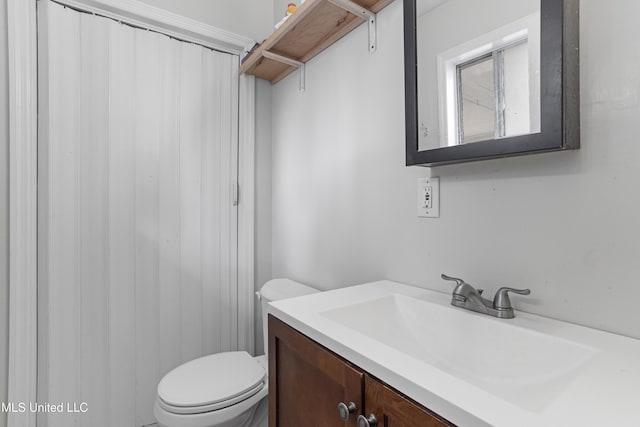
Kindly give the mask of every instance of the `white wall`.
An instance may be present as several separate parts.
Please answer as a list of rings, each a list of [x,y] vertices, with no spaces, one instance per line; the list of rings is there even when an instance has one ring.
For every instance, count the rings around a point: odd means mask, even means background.
[[[271,23],[273,17],[273,5],[270,1],[258,0],[140,0],[146,3],[192,18],[231,32],[249,37],[260,43],[274,30]]]
[[[462,277],[491,293],[504,284],[533,290],[531,296],[512,298],[519,309],[640,338],[637,303],[640,298],[640,214],[639,169],[640,53],[634,42],[640,38],[640,2],[629,0],[610,2],[583,0],[581,11],[582,148],[578,151],[487,161],[429,169],[404,166],[404,122],[402,18],[402,2],[396,1],[379,14],[379,47],[374,55],[367,53],[367,28],[362,26],[307,64],[307,92],[299,93],[296,73],[273,88],[273,275],[289,277],[325,290],[384,278],[448,292],[452,289],[439,278],[441,272]],[[416,178],[430,174],[441,177],[441,218],[421,220],[415,216]]]
[[[8,189],[9,167],[9,152],[8,141],[9,137],[8,120],[8,72],[7,49],[7,19],[6,14],[7,0],[0,0],[0,402],[6,402],[7,398],[8,343],[8,326],[9,314],[8,310],[9,252],[9,233],[8,224],[9,218],[8,206],[9,194]],[[4,427],[6,423],[6,413],[0,413],[0,427]]]
[[[273,0],[273,25],[278,22],[285,16],[288,5],[293,1],[287,0]],[[292,2],[294,2],[298,6],[302,5],[300,0],[296,0]]]

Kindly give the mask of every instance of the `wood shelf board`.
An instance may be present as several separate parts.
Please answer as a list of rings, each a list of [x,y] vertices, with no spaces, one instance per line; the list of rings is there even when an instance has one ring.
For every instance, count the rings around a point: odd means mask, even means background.
[[[336,33],[346,34],[344,30],[345,27],[353,28],[361,23],[362,19],[326,1],[322,1],[313,13],[292,28],[268,50],[298,60],[302,60],[309,52]],[[349,26],[354,20],[357,24]]]
[[[317,7],[327,0],[307,0],[304,4],[300,6],[292,16],[286,21],[247,58],[241,65],[239,72],[251,74],[260,77],[265,78],[252,72],[255,65],[265,57],[261,54],[265,51],[270,51],[272,46],[288,33],[291,29],[297,25]]]
[[[265,58],[262,52],[269,51],[302,62],[306,62],[361,24],[364,20],[359,16],[353,14],[325,0],[307,0],[289,19],[251,54],[241,66],[239,72],[253,75],[276,83],[296,69],[286,64],[277,65],[275,61]],[[351,0],[359,5],[375,13],[384,8],[394,0]]]
[[[334,32],[327,37],[322,40],[315,46],[304,56],[299,60],[302,62],[307,62],[315,56],[330,46],[338,40],[343,37],[357,27],[363,22],[362,19],[356,18],[342,24],[342,28],[338,31]],[[366,50],[366,45],[363,45],[362,48]]]

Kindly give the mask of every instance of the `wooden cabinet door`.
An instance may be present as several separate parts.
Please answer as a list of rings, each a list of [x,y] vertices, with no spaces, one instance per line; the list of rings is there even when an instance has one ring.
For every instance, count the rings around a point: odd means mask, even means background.
[[[364,374],[342,359],[274,317],[269,315],[269,427],[343,427],[348,426],[357,427],[356,418],[361,413],[363,394]],[[338,406],[342,401],[346,404],[350,402],[355,403],[357,410],[349,417],[348,421],[343,421],[339,415]]]
[[[410,400],[376,379],[365,374],[365,403],[364,414],[368,415],[373,414],[376,418],[378,422],[377,427],[455,427],[455,426],[418,404]]]

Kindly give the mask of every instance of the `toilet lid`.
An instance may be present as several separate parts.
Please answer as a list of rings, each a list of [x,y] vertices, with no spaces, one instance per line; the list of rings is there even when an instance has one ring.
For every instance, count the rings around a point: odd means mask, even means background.
[[[207,406],[212,407],[224,407],[227,401],[233,401],[231,404],[249,397],[261,389],[266,375],[265,369],[251,356],[245,351],[214,354],[190,361],[176,368],[167,374],[160,382],[158,386],[158,395],[161,400],[173,407],[191,408]]]

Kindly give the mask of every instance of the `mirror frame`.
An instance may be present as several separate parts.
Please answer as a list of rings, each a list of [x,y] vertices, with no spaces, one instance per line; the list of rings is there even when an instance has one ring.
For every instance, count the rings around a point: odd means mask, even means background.
[[[530,154],[580,148],[579,79],[579,0],[541,0],[540,93],[540,103],[541,131],[537,133],[419,151],[418,129],[417,68],[416,11],[416,0],[404,0],[405,104],[406,130],[406,165],[432,166]]]

